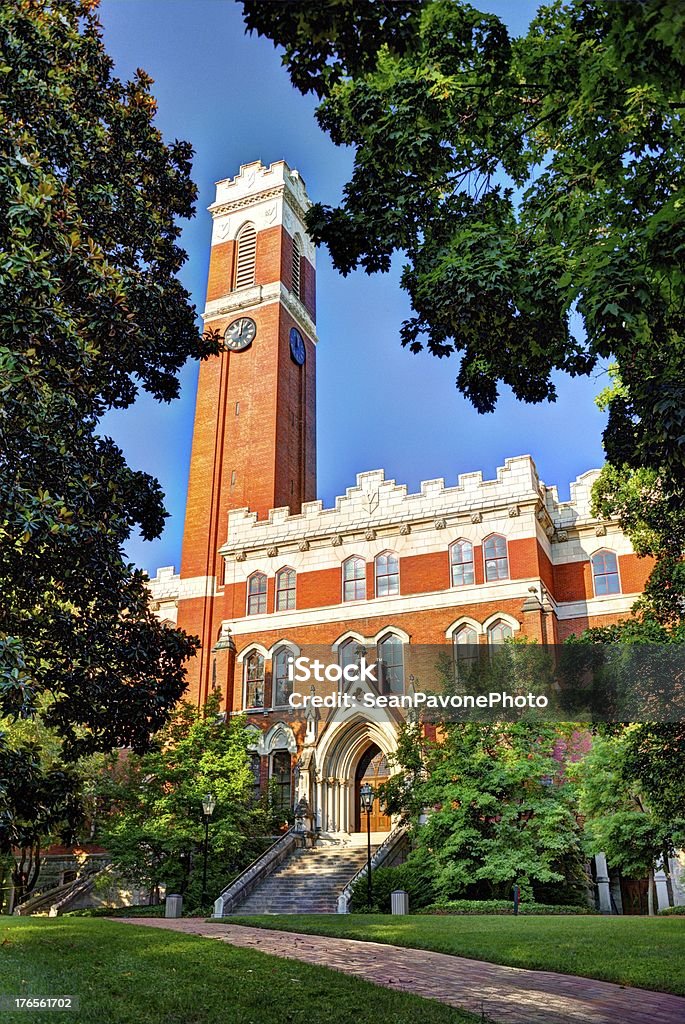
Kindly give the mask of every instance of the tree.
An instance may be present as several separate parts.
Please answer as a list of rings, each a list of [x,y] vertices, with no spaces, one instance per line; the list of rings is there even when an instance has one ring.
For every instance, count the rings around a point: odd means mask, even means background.
[[[592,853],[604,852],[611,864],[629,878],[648,878],[648,895],[649,913],[654,914],[654,868],[660,861],[668,871],[668,857],[685,839],[685,815],[681,804],[679,818],[663,817],[656,806],[651,805],[636,773],[635,754],[644,738],[643,727],[630,726],[616,735],[595,737],[591,752],[580,767],[580,808],[586,817],[585,828],[588,851]]]
[[[144,575],[126,562],[121,548],[135,528],[148,540],[160,534],[166,514],[158,481],[128,467],[118,446],[98,433],[98,421],[107,409],[130,407],[140,387],[165,402],[178,394],[177,373],[187,358],[217,351],[216,339],[199,339],[194,309],[176,274],[187,256],[178,245],[179,219],[192,216],[196,191],[190,177],[191,146],[183,141],[166,145],[154,123],[155,106],[149,77],[141,70],[128,84],[115,78],[101,39],[94,0],[19,0],[0,9],[0,152],[0,593],[0,715],[31,716],[45,693],[44,720],[61,737],[66,758],[125,745],[142,751],[185,689],[184,661],[196,650],[197,640],[159,623],[150,610]]]
[[[254,779],[246,751],[249,738],[242,719],[233,719],[228,725],[217,715],[218,701],[211,700],[200,710],[182,701],[155,741],[156,749],[142,755],[129,754],[112,760],[107,769],[94,783],[99,812],[99,836],[120,872],[128,880],[147,887],[153,897],[165,883],[168,891],[185,894],[190,905],[201,906],[201,853],[204,831],[202,809],[203,796],[211,792],[217,800],[211,820],[208,884],[211,892],[217,893],[261,851],[275,824],[267,808],[254,797]]]
[[[682,81],[685,70],[685,13],[677,0],[575,0],[543,6],[524,37],[511,39],[500,19],[456,0],[427,0],[407,6],[358,2],[354,6],[360,53],[352,45],[348,0],[290,3],[275,17],[272,5],[243,0],[246,25],[286,48],[283,59],[297,88],[322,96],[316,119],[336,144],[355,147],[354,171],[337,209],[315,204],[306,219],[314,240],[327,245],[335,266],[344,274],[359,265],[369,272],[388,270],[394,252],[406,257],[402,280],[415,313],[402,327],[402,342],[416,352],[425,345],[435,356],[459,355],[458,387],[481,412],[494,408],[501,381],[524,402],[555,398],[552,372],[590,373],[600,359],[617,359],[625,392],[611,403],[605,446],[612,464],[655,468],[664,475],[668,490],[681,487],[685,465],[685,403],[683,399],[685,209],[676,191],[683,172]],[[573,331],[574,313],[580,317],[583,331]]]
[[[10,874],[14,891],[14,906],[18,905],[31,893],[37,881],[41,864],[41,850],[52,841],[73,842],[83,817],[79,777],[74,768],[56,763],[45,763],[41,747],[35,743],[25,743],[17,747],[10,746],[5,736],[0,732],[0,854],[1,858],[12,857]]]
[[[415,830],[420,855],[430,852],[435,868],[435,887],[443,898],[510,898],[514,882],[520,885],[525,895],[540,897],[548,902],[573,902],[585,899],[579,826],[576,820],[574,791],[558,755],[563,734],[561,727],[540,723],[484,724],[474,723],[444,725],[440,743],[422,745],[423,771],[419,771],[416,761],[417,737],[406,736],[401,751],[408,745],[409,755],[402,753],[410,772],[391,781],[389,789],[391,809],[405,808],[413,816],[427,809],[428,821]]]

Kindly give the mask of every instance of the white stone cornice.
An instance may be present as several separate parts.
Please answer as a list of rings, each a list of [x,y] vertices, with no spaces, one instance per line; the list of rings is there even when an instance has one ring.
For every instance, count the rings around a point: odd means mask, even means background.
[[[315,324],[302,303],[291,294],[279,280],[268,284],[247,287],[235,290],[217,299],[207,302],[202,317],[205,323],[224,318],[238,312],[245,313],[279,302],[284,306],[302,331],[316,345],[318,341]]]

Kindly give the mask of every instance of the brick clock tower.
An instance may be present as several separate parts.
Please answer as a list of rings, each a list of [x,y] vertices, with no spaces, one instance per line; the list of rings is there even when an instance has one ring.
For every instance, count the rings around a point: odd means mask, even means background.
[[[189,697],[202,702],[215,682],[216,660],[212,655],[223,617],[223,561],[218,550],[226,540],[229,510],[246,508],[264,520],[270,509],[288,506],[293,514],[316,496],[315,409],[315,253],[304,224],[304,215],[310,204],[302,177],[282,160],[266,168],[259,161],[241,166],[238,176],[217,182],[216,200],[210,207],[213,224],[204,325],[221,333],[223,353],[200,364],[178,597],[178,625],[202,639],[202,650],[188,666]]]

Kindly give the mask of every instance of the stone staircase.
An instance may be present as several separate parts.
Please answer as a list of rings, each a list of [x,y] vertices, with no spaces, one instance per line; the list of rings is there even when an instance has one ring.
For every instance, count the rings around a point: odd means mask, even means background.
[[[367,852],[365,847],[352,845],[320,845],[312,848],[298,849],[250,893],[244,901],[233,908],[233,914],[277,914],[336,913],[339,893],[366,862]],[[372,845],[372,853],[377,848]]]

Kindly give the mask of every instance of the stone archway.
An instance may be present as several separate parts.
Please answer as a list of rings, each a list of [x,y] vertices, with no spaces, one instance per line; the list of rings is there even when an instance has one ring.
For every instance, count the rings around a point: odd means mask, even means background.
[[[356,714],[352,718],[339,723],[322,735],[316,754],[317,766],[316,797],[317,822],[323,833],[347,833],[358,831],[359,821],[357,810],[358,799],[357,774],[365,756],[372,747],[385,759],[397,750],[397,735],[394,723],[373,721]]]

